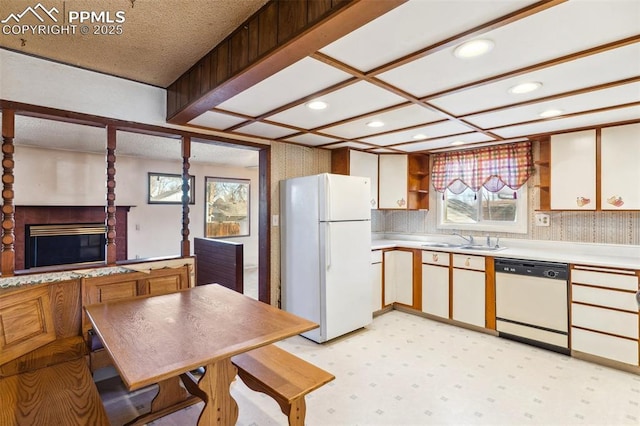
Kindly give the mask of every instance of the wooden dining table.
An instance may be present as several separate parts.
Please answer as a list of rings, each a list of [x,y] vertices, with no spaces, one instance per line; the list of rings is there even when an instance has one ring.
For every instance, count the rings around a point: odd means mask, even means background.
[[[317,324],[216,284],[208,284],[169,294],[131,299],[85,306],[87,315],[127,388],[132,391],[157,383],[159,388],[150,413],[134,420],[131,424],[142,424],[204,399],[205,404],[197,425],[234,425],[238,417],[238,405],[231,395],[230,386],[238,371],[230,360],[232,356],[317,328]],[[190,372],[204,366],[204,375],[196,382]]]

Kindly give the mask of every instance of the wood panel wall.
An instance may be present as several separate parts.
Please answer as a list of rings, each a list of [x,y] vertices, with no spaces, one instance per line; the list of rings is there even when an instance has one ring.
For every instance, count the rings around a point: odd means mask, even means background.
[[[196,257],[196,285],[204,285],[213,283],[217,283],[234,290],[243,293],[243,244],[228,241],[202,238],[194,238],[194,253]]]

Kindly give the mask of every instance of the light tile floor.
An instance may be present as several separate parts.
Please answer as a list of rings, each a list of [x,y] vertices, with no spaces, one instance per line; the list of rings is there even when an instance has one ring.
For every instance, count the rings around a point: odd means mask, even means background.
[[[393,311],[375,318],[367,328],[327,343],[320,345],[299,336],[280,342],[281,347],[333,373],[337,379],[307,396],[307,425],[604,425],[640,425],[640,376],[590,363],[542,349],[457,327],[398,311]],[[264,395],[253,392],[238,380],[232,384],[232,393],[239,406],[238,425],[286,425],[286,419],[274,401]],[[140,413],[147,409],[151,391],[136,394],[133,398],[111,397],[117,404],[105,397],[105,405],[115,424],[119,424],[118,413],[126,413],[130,420],[137,404]],[[202,405],[198,404],[156,421],[152,425],[182,425],[195,424]]]

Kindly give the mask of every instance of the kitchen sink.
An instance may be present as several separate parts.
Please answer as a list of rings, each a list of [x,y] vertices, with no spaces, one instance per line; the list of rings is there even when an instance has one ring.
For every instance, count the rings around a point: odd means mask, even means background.
[[[461,245],[457,247],[460,249],[470,250],[487,251],[497,251],[502,250],[507,248],[505,247],[488,246],[484,245],[474,245],[468,244],[466,245]]]
[[[423,245],[421,246],[428,247],[451,248],[458,248],[462,245],[458,244],[455,244],[443,242],[426,242],[421,244]]]

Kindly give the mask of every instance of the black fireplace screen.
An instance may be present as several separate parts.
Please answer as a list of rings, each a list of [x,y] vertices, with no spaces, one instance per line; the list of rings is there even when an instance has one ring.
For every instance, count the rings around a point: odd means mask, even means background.
[[[105,260],[106,230],[104,224],[67,224],[45,225],[26,225],[25,264],[26,269],[35,267],[94,262],[101,262]]]

